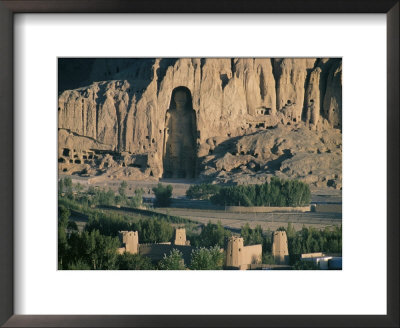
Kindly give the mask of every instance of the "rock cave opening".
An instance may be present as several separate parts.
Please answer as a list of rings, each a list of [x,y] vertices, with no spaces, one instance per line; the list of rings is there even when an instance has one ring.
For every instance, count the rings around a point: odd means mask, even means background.
[[[163,153],[164,178],[170,178],[191,179],[196,176],[196,172],[197,150],[196,152],[197,130],[196,114],[192,104],[192,96],[190,90],[185,87],[181,86],[176,88],[172,91],[170,105],[165,118]]]
[[[63,151],[63,156],[69,157],[70,155],[70,149],[66,148],[64,148]]]

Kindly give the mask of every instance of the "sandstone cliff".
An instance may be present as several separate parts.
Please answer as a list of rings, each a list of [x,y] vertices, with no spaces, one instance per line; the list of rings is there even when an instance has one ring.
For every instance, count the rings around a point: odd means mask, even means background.
[[[262,58],[251,59],[247,58],[213,58],[201,59],[185,58],[179,59],[167,58],[163,59],[99,59],[94,61],[87,80],[92,81],[88,86],[62,92],[59,96],[59,167],[61,172],[93,175],[104,174],[110,177],[124,176],[139,180],[148,177],[160,178],[163,173],[163,150],[166,113],[171,104],[171,94],[175,88],[182,86],[189,88],[192,99],[192,107],[196,113],[198,154],[198,175],[207,179],[207,168],[212,167],[220,173],[225,165],[237,167],[251,163],[265,174],[281,174],[285,169],[288,177],[316,176],[312,182],[326,183],[333,178],[332,186],[340,184],[341,140],[341,59],[293,58],[276,59]],[[282,158],[280,167],[271,165],[269,161],[275,161],[280,155],[271,151],[277,144],[272,141],[285,136],[291,142],[284,147],[293,157]],[[225,148],[222,143],[238,142],[231,147],[243,147],[250,154],[241,155],[242,150],[230,151],[224,160],[232,164],[223,164],[207,157]],[[302,160],[314,163],[312,168],[306,172],[295,163],[295,155],[313,154]],[[322,149],[326,148],[325,142],[321,141],[322,134],[335,136],[335,147],[328,153]],[[263,144],[262,156],[254,157],[261,152],[252,148],[254,143]],[[321,164],[323,173],[314,167],[318,162],[331,164]],[[245,159],[240,156],[250,156],[257,159]],[[246,137],[258,139],[250,142]],[[328,173],[335,168],[335,174]],[[309,141],[313,146],[306,146]]]

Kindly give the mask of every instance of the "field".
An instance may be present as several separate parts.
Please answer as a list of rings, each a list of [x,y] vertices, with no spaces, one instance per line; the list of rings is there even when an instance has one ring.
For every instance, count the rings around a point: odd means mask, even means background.
[[[247,222],[252,229],[259,225],[265,230],[269,230],[273,231],[282,226],[286,227],[289,222],[293,225],[294,229],[298,231],[304,226],[318,229],[322,229],[326,227],[338,226],[342,224],[341,198],[341,191],[329,189],[316,189],[312,190],[312,203],[317,204],[317,210],[313,212],[298,213],[294,212],[254,213],[226,212],[223,207],[215,206],[208,201],[190,200],[186,199],[185,194],[191,183],[168,179],[166,179],[161,182],[173,185],[173,200],[171,206],[167,208],[154,208],[153,210],[158,213],[186,218],[199,223],[205,224],[209,222],[216,223],[220,221],[223,226],[233,232],[239,233],[242,226]],[[79,182],[85,189],[91,186],[97,186],[101,188],[111,188],[115,193],[122,182],[118,180],[106,181],[95,181],[81,177],[71,178],[74,184]],[[127,195],[132,196],[136,188],[141,188],[145,191],[144,196],[151,200],[154,196],[151,190],[159,182],[147,181],[127,181]],[[110,211],[122,214],[127,214],[125,210],[116,208],[107,210]],[[79,225],[84,225],[84,222],[77,219]]]

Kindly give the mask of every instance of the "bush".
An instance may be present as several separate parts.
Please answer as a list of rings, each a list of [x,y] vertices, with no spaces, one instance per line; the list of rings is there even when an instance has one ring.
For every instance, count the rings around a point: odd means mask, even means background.
[[[273,265],[276,264],[275,261],[274,256],[273,258],[272,254],[264,253],[262,257],[262,263],[265,264]]]
[[[191,256],[191,260],[190,269],[195,270],[218,270],[222,269],[224,257],[224,254],[218,246],[207,248],[198,248],[193,250]]]
[[[117,268],[120,270],[153,270],[154,268],[152,264],[150,259],[147,257],[142,256],[138,254],[134,254],[126,253],[126,252],[121,255],[118,255],[117,262]]]
[[[317,252],[332,253],[342,254],[342,227],[337,227],[331,229],[327,227],[323,230],[317,230],[311,227],[308,228],[304,227],[299,232],[291,233],[288,226],[288,245],[290,260],[291,263],[296,263],[300,258],[301,254]]]
[[[86,231],[81,233],[74,232],[67,238],[67,252],[61,254],[59,245],[59,269],[77,269],[108,270],[116,268],[117,250],[119,246],[119,240],[120,239],[101,235],[97,229],[91,232]]]
[[[169,255],[164,254],[164,255],[163,259],[159,262],[159,268],[162,270],[182,270],[186,269],[184,262],[182,253],[178,250],[176,249],[172,249]]]
[[[165,207],[169,206],[171,202],[171,199],[173,187],[170,185],[165,186],[160,183],[157,186],[152,189],[155,195],[156,199],[155,204],[156,206]]]
[[[204,184],[195,185],[191,185],[187,191],[186,192],[186,196],[190,199],[208,200],[209,199],[216,194],[217,194],[221,187],[218,185],[212,184],[208,184],[202,183]]]
[[[58,193],[60,196],[63,192],[64,193],[67,198],[73,198],[73,188],[72,179],[69,177],[65,177],[67,178],[61,179],[58,182]]]
[[[81,260],[76,261],[78,262],[72,263],[67,265],[67,270],[90,270],[91,268],[87,263]]]
[[[142,206],[143,204],[143,198],[144,190],[140,188],[141,189],[136,189],[134,192],[134,196],[128,199],[128,205],[134,208],[138,208]]]
[[[148,219],[140,219],[136,221],[129,221],[125,218],[116,214],[111,214],[97,213],[89,216],[89,220],[85,227],[85,231],[92,232],[90,231],[98,230],[103,235],[115,237],[118,236],[119,231],[139,231],[139,239],[140,243],[153,243],[168,242],[172,240],[174,230],[171,224],[164,219],[155,216]]]
[[[293,266],[293,270],[318,270],[318,268],[317,266],[314,262],[310,261],[304,261],[298,260]]]
[[[257,225],[255,229],[251,229],[248,223],[246,223],[241,229],[241,236],[243,237],[245,246],[250,245],[263,244],[263,233],[262,229],[260,225]]]
[[[274,177],[272,177],[270,183],[266,182],[259,185],[241,185],[225,187],[221,187],[218,193],[210,198],[213,203],[222,206],[281,206],[304,206],[309,204],[311,200],[311,194],[309,186],[302,182],[295,180],[287,180],[287,181]]]
[[[132,224],[132,230],[139,231],[139,241],[142,243],[155,243],[168,242],[172,240],[174,232],[174,228],[169,223],[162,219],[157,219],[156,217],[152,219],[140,220]]]
[[[193,236],[191,241],[195,247],[208,247],[217,246],[221,248],[225,248],[228,239],[231,235],[230,231],[223,228],[221,221],[216,224],[210,222],[205,226],[203,227],[201,233],[197,236]]]

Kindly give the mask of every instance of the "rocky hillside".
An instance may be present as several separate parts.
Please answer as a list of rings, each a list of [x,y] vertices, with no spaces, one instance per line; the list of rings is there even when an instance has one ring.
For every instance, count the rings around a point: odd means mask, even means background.
[[[160,178],[163,174],[163,150],[165,139],[165,123],[167,110],[171,107],[171,95],[174,89],[182,86],[189,89],[192,100],[191,108],[196,112],[197,140],[197,172],[200,179],[217,180],[242,183],[256,181],[270,175],[300,178],[316,185],[341,188],[341,116],[342,112],[341,85],[341,59],[299,59],[271,59],[267,58],[245,59],[214,59],[168,58],[164,59],[102,59],[92,60],[89,68],[82,69],[86,75],[75,79],[88,82],[87,86],[60,92],[58,109],[59,121],[59,170],[67,174],[100,175],[111,178],[128,178],[133,179]],[[79,61],[76,70],[85,65]]]

